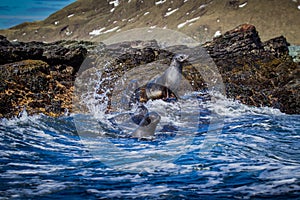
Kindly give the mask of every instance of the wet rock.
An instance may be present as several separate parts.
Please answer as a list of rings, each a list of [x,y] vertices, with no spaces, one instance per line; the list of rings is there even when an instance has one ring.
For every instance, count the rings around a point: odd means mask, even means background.
[[[75,75],[86,56],[89,49],[93,48],[94,44],[90,42],[70,41],[60,41],[52,43],[32,42],[27,43],[19,42],[10,42],[4,37],[0,35],[0,93],[1,97],[0,102],[1,107],[0,112],[0,117],[4,117],[8,118],[16,116],[25,109],[30,114],[43,113],[52,116],[60,116],[72,109],[72,93],[74,86]]]
[[[278,108],[283,112],[293,114],[300,113],[300,106],[299,102],[300,96],[299,77],[300,79],[299,68],[299,64],[295,63],[289,55],[289,44],[283,36],[272,39],[262,43],[259,37],[258,33],[253,25],[244,24],[230,31],[208,43],[204,44],[205,47],[214,60],[222,76],[226,89],[227,96],[231,98],[239,100],[247,105],[260,106],[268,106]]]
[[[43,113],[50,116],[58,116],[62,115],[70,109],[71,110],[74,76],[72,67],[63,65],[53,67],[42,61],[36,60],[26,60],[18,62],[2,65],[0,65],[0,76],[1,80],[0,87],[0,102],[1,108],[0,117],[4,117],[8,118],[19,115],[25,109],[30,115],[39,113]]]
[[[300,46],[289,46],[289,55],[292,56],[292,57],[294,61],[295,62],[296,62],[300,63]]]
[[[169,66],[172,58],[176,53],[184,53],[190,56],[188,62],[184,63],[182,72],[184,80],[181,86],[182,91],[195,90],[205,91],[207,87],[207,81],[214,78],[207,64],[214,61],[222,77],[225,87],[227,96],[248,105],[259,106],[268,106],[277,108],[286,113],[295,114],[300,114],[299,76],[300,77],[299,63],[293,62],[288,49],[289,44],[283,36],[278,37],[262,43],[255,26],[244,24],[216,38],[212,41],[191,49],[185,46],[173,46],[161,49],[156,41],[138,41],[128,42],[111,45],[97,45],[87,42],[63,41],[47,44],[37,42],[23,43],[9,41],[4,37],[0,37],[0,117],[11,117],[16,116],[25,108],[29,114],[42,113],[52,116],[60,116],[67,112],[75,112],[77,108],[72,107],[72,102],[83,101],[75,98],[81,95],[73,95],[74,87],[81,92],[90,92],[96,85],[97,103],[107,102],[108,110],[121,106],[115,102],[129,101],[133,94],[129,92],[124,95],[127,90],[135,91],[139,87],[144,85],[166,70]],[[135,88],[128,85],[131,78],[139,78]],[[193,59],[208,53],[211,57],[200,57],[201,62]],[[91,51],[87,58],[87,51]],[[201,73],[196,69],[202,69]]]
[[[89,48],[93,47],[93,43],[89,42],[67,41],[60,41],[52,43],[32,42],[25,43],[23,42],[10,42],[4,37],[0,35],[0,63],[1,65],[9,63],[16,62],[24,60],[41,60],[51,65],[63,64],[72,66],[78,68],[86,57]]]

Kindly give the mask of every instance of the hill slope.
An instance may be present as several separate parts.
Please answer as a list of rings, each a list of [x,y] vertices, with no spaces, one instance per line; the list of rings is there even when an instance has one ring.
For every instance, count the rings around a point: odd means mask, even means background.
[[[203,43],[208,40],[211,40],[216,33],[222,33],[235,27],[240,24],[247,23],[255,25],[260,33],[262,40],[266,40],[277,36],[284,35],[290,43],[300,45],[300,38],[298,34],[300,26],[300,11],[298,7],[300,3],[299,0],[266,0],[264,1],[256,0],[162,0],[79,0],[74,3],[53,14],[43,21],[22,24],[7,30],[1,30],[0,33],[12,40],[17,39],[20,41],[44,41],[48,42],[63,39],[80,39],[96,41],[100,41],[118,32],[140,27],[158,27],[176,30],[188,34]]]

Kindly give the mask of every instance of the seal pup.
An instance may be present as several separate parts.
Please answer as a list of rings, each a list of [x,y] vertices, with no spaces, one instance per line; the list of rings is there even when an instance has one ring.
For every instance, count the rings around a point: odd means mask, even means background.
[[[172,97],[176,98],[176,94],[180,85],[181,79],[182,74],[183,62],[187,60],[188,56],[189,55],[183,54],[176,54],[172,59],[171,64],[161,76],[147,84],[146,87],[145,91],[146,93],[147,99],[156,99],[160,98],[165,99]]]
[[[155,112],[151,112],[147,113],[140,123],[138,128],[131,134],[131,137],[141,139],[152,139],[154,136],[157,125],[160,122],[161,118],[159,114]]]

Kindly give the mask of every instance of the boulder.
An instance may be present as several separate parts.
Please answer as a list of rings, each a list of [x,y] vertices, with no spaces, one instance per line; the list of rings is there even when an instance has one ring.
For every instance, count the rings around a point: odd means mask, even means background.
[[[214,40],[203,45],[207,50],[215,62],[222,76],[226,89],[227,97],[236,99],[247,105],[260,106],[267,106],[280,109],[282,112],[292,114],[300,114],[300,105],[299,101],[300,97],[300,88],[299,84],[300,74],[299,63],[295,63],[289,55],[288,43],[286,39],[282,36],[269,40],[265,42],[261,42],[258,33],[253,25],[245,24],[239,26],[233,30],[227,32]]]
[[[43,113],[50,116],[60,116],[72,109],[72,94],[75,75],[86,56],[88,51],[92,47],[92,43],[88,42],[68,41],[59,41],[54,43],[28,42],[30,43],[14,42],[10,42],[4,37],[0,35],[0,98],[0,118],[4,117],[9,118],[17,116],[25,109],[30,115],[38,113]]]

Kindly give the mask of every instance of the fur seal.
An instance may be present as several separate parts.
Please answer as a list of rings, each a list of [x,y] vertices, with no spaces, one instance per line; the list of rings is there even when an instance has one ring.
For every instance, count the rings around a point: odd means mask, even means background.
[[[131,119],[135,124],[139,125],[144,118],[147,114],[148,113],[148,109],[142,104],[138,105],[138,106],[135,112],[131,114],[129,115],[131,115]]]
[[[115,128],[116,128],[120,131],[122,131],[122,127],[126,129],[127,128],[135,128],[131,135],[130,136],[134,138],[143,139],[150,139],[154,136],[157,125],[160,122],[161,118],[159,114],[155,112],[148,112],[148,110],[143,104],[139,104],[136,110],[132,113],[128,113],[120,114],[114,117],[115,118],[110,118],[109,120]]]
[[[153,100],[157,99],[161,99],[166,100],[172,98],[177,99],[177,95],[178,89],[180,85],[182,73],[183,63],[187,60],[188,56],[189,55],[183,54],[176,54],[172,59],[171,64],[161,76],[151,81],[145,85],[135,90],[134,94],[131,98],[131,102],[146,102],[150,99]]]
[[[153,81],[153,83],[166,87],[172,91],[175,92],[178,90],[181,80],[182,70],[182,65],[184,61],[188,58],[188,55],[184,54],[176,54],[172,59],[170,66],[163,74],[163,75]],[[149,88],[146,87],[146,93],[148,92]]]
[[[154,136],[157,125],[160,122],[161,118],[159,114],[155,112],[150,112],[146,114],[140,123],[139,126],[131,135],[133,138],[144,139],[150,139]]]

